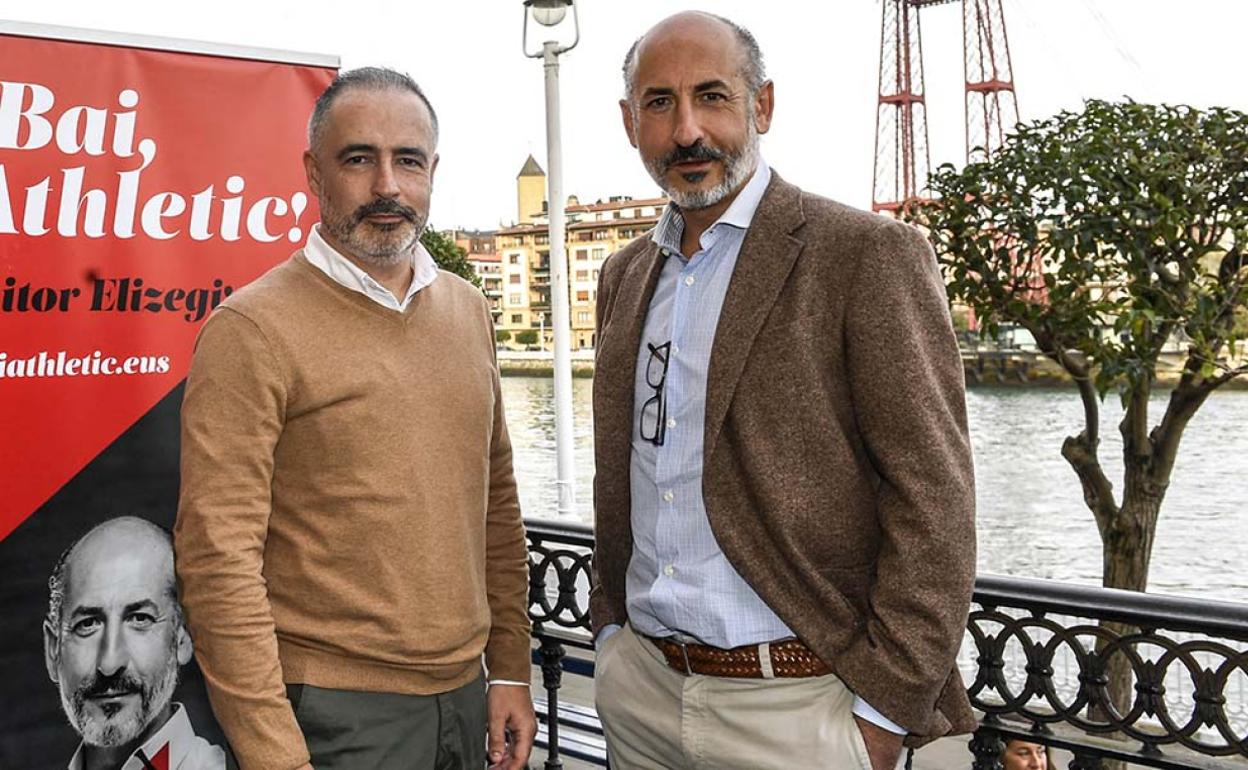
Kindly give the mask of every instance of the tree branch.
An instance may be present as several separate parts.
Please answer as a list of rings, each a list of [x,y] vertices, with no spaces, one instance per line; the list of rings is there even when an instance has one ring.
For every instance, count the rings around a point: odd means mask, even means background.
[[[1074,436],[1068,437],[1063,441],[1062,454],[1074,470],[1080,481],[1085,502],[1093,514],[1103,539],[1109,531],[1118,512],[1118,507],[1114,499],[1113,486],[1106,477],[1097,457],[1097,443],[1089,440],[1086,431]]]
[[[1151,390],[1149,377],[1145,375],[1144,382],[1133,385],[1121,426],[1121,431],[1124,441],[1124,458],[1129,462],[1133,459],[1143,458],[1150,454],[1152,449],[1149,441],[1148,420],[1149,398]]]
[[[1078,435],[1065,438],[1061,452],[1079,478],[1086,504],[1093,514],[1102,536],[1109,530],[1118,511],[1112,486],[1099,462],[1099,396],[1092,381],[1090,367],[1086,361],[1077,359],[1063,346],[1056,344],[1055,335],[1037,328],[1030,330],[1043,351],[1070,373],[1078,389],[1084,409],[1084,428]]]

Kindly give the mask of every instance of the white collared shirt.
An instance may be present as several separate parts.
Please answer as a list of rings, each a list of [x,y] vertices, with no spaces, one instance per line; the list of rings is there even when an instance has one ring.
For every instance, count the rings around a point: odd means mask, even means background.
[[[329,245],[318,232],[322,224],[318,223],[310,231],[304,252],[308,262],[320,270],[337,283],[350,290],[358,292],[381,305],[397,312],[404,312],[416,294],[435,280],[437,276],[437,266],[427,249],[418,240],[412,254],[413,279],[404,298],[400,301],[392,293],[355,264]]]
[[[225,770],[226,760],[224,751],[221,747],[210,744],[204,739],[196,735],[184,708],[180,703],[174,703],[172,714],[163,726],[129,756],[118,770],[146,770],[146,764],[137,756],[141,750],[151,766],[166,767],[170,770]],[[80,745],[68,765],[68,770],[84,770],[84,746]]]

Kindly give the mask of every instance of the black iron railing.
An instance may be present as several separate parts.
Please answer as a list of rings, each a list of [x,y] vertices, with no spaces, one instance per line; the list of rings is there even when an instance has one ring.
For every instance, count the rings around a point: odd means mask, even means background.
[[[999,770],[1002,741],[1020,738],[1062,749],[1074,755],[1068,770],[1098,770],[1106,760],[1123,760],[1135,766],[1181,770],[1248,769],[1248,605],[1168,597],[1038,580],[985,576],[978,577],[960,663],[973,705],[982,713],[981,725],[969,742],[971,770]],[[592,528],[585,525],[527,520],[530,561],[530,613],[534,626],[534,661],[542,667],[545,698],[538,701],[543,723],[542,744],[548,747],[547,770],[561,767],[563,754],[605,765],[605,750],[594,711],[584,706],[560,706],[559,695],[563,672],[592,677],[592,645],[586,599],[591,579]],[[1129,690],[1126,708],[1117,708],[1110,698],[1112,669],[1127,672]]]

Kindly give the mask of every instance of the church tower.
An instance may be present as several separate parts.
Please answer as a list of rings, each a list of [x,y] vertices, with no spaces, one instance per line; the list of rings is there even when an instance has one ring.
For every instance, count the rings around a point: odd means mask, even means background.
[[[545,214],[546,176],[545,172],[530,154],[517,177],[517,224],[531,224]]]

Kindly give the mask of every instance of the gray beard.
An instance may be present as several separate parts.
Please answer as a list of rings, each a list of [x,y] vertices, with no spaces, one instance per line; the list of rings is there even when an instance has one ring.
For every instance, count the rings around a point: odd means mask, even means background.
[[[360,222],[355,222],[352,215],[337,217],[328,212],[334,211],[332,200],[322,194],[319,200],[321,215],[321,227],[352,255],[365,263],[378,267],[390,267],[411,259],[412,252],[426,226],[426,220],[420,219],[412,223],[412,236],[399,242],[383,237],[370,237],[361,229],[367,226]],[[406,227],[408,223],[394,225],[395,229]],[[379,236],[380,232],[372,235]]]
[[[81,736],[84,744],[104,748],[113,748],[125,745],[139,737],[154,717],[170,703],[178,681],[179,670],[176,646],[170,650],[164,675],[152,690],[143,692],[138,711],[131,717],[121,719],[89,717],[85,710],[85,697],[78,692],[68,693],[63,685],[58,688],[62,707],[70,724]]]
[[[414,229],[413,236],[405,242],[394,247],[376,247],[366,238],[358,237],[358,230],[354,228],[331,228],[330,232],[350,253],[361,261],[379,267],[390,267],[411,259],[411,255],[424,225]],[[329,224],[323,220],[322,224]]]
[[[709,189],[690,192],[677,191],[667,188],[663,169],[650,162],[646,163],[647,170],[659,186],[669,197],[676,206],[683,210],[698,210],[712,207],[720,203],[747,180],[757,167],[759,159],[759,135],[753,120],[748,120],[746,142],[740,153],[735,155],[728,154],[723,160],[724,168],[724,176],[720,183]]]

